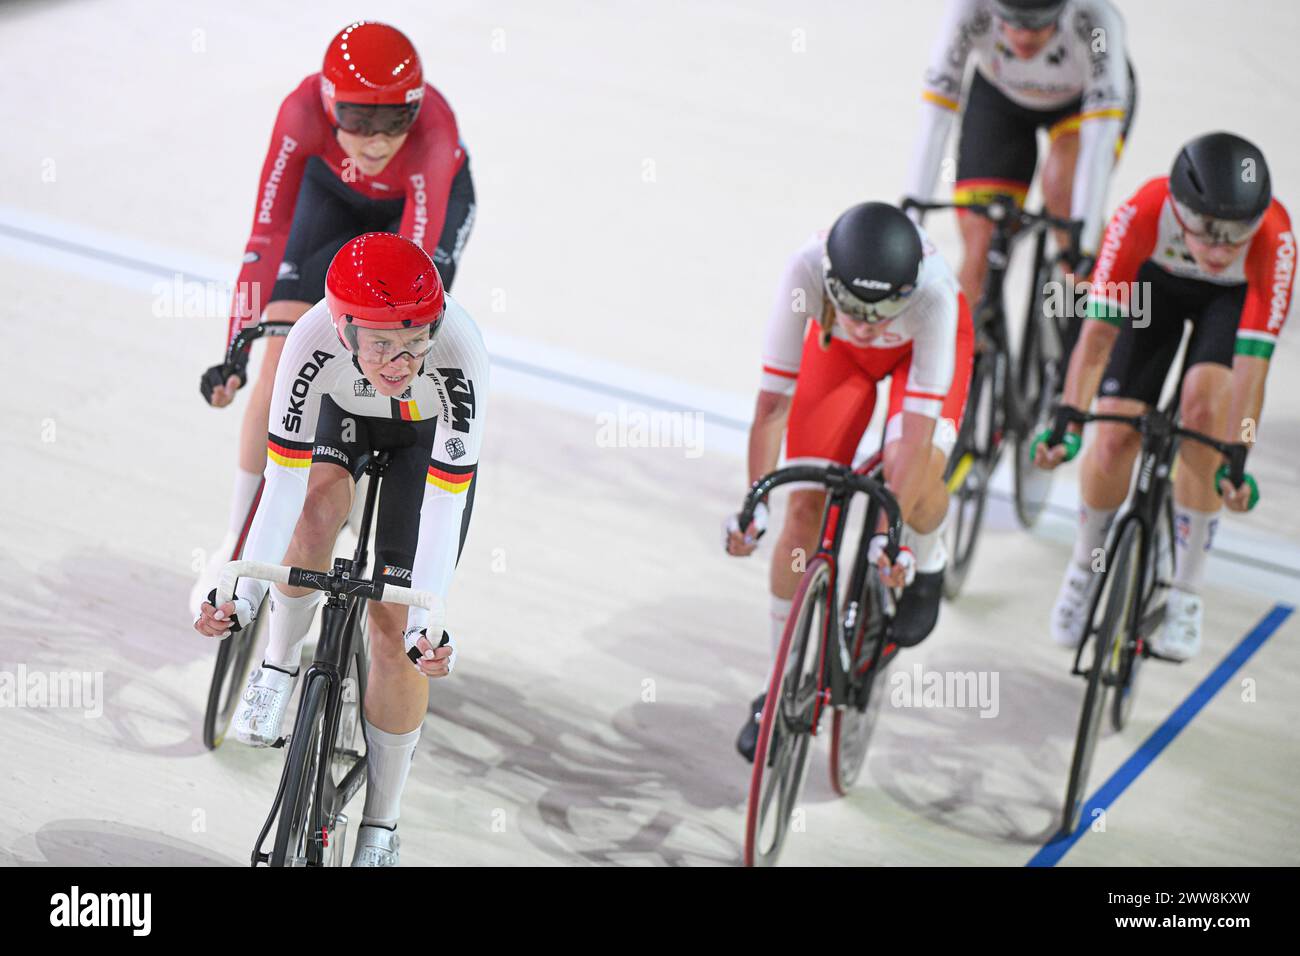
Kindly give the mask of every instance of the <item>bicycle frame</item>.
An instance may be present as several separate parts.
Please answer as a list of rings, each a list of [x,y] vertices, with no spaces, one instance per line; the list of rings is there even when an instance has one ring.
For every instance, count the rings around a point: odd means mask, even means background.
[[[1170,494],[1173,463],[1182,440],[1192,440],[1218,451],[1228,459],[1230,468],[1229,480],[1236,487],[1243,482],[1246,446],[1230,444],[1178,425],[1177,416],[1181,392],[1181,386],[1164,409],[1151,409],[1139,416],[1082,413],[1064,406],[1058,408],[1052,433],[1047,442],[1049,447],[1060,444],[1068,423],[1113,422],[1137,429],[1142,439],[1138,476],[1132,501],[1112,531],[1103,574],[1108,573],[1117,558],[1115,550],[1127,527],[1135,521],[1139,527],[1139,564],[1143,586],[1139,611],[1133,620],[1136,634],[1128,635],[1134,641],[1148,633],[1163,617],[1164,605],[1149,614],[1147,610],[1157,588],[1161,586],[1152,564],[1151,548],[1157,524]],[[1072,674],[1084,674],[1079,665],[1087,640],[1076,650]]]
[[[775,487],[794,482],[813,482],[826,486],[828,496],[819,537],[819,547],[812,559],[823,558],[830,567],[826,627],[833,628],[835,645],[832,649],[831,633],[820,637],[817,695],[810,730],[815,735],[825,706],[840,706],[847,703],[852,649],[845,645],[846,626],[840,615],[839,598],[839,556],[847,525],[845,519],[855,494],[867,494],[868,504],[862,527],[862,535],[850,577],[850,593],[855,604],[865,588],[867,575],[874,566],[867,558],[867,550],[883,509],[889,521],[887,553],[891,561],[896,559],[900,542],[902,521],[897,502],[875,475],[883,463],[883,453],[878,452],[856,471],[842,466],[794,466],[772,472],[754,484],[739,515],[740,527],[748,527],[757,503]]]

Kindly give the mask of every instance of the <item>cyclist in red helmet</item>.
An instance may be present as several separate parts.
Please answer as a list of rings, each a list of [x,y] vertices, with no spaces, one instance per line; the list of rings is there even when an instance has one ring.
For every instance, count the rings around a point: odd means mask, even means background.
[[[337,251],[352,238],[370,231],[393,231],[414,240],[432,257],[448,289],[475,216],[475,195],[466,152],[453,113],[441,95],[424,80],[420,58],[410,40],[396,28],[381,23],[356,22],[341,30],[330,44],[320,73],[309,75],[282,103],[261,174],[253,224],[233,299],[226,341],[228,347],[242,327],[260,322],[294,322],[323,297],[326,270]],[[254,383],[244,417],[227,534],[190,596],[194,610],[214,581],[215,570],[230,558],[258,493],[265,454],[262,442],[282,339],[267,337],[264,372]],[[201,381],[202,394],[215,408],[229,405],[248,378],[246,351],[205,371]]]
[[[243,555],[250,560],[327,570],[336,536],[351,508],[355,485],[372,450],[391,450],[376,518],[375,565],[386,586],[416,587],[446,597],[469,523],[488,383],[488,359],[476,324],[445,291],[431,257],[415,243],[398,235],[378,233],[352,239],[337,253],[327,271],[325,296],[296,323],[287,338],[275,378],[265,466],[265,486]],[[423,609],[373,602],[368,605],[370,664],[366,696],[367,794],[354,865],[394,866],[398,858],[397,825],[401,795],[428,704],[428,679],[446,676],[455,664],[455,644],[435,648],[442,627]],[[253,746],[272,746],[280,736],[302,650],[322,592],[276,585],[270,605],[269,639],[261,663],[250,676],[233,721],[234,737]],[[269,585],[245,578],[239,582],[234,600],[216,608],[214,591],[202,605],[194,628],[206,637],[221,637],[251,624]],[[405,653],[417,646],[425,655],[415,668]]]

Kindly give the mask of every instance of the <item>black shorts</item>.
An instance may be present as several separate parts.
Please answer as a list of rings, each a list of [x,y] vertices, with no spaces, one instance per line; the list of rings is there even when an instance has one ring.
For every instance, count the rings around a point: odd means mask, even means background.
[[[419,531],[419,516],[426,491],[428,470],[438,422],[436,418],[415,422],[357,416],[344,411],[327,395],[322,397],[313,446],[312,463],[328,462],[344,468],[358,482],[373,451],[390,451],[390,461],[382,479],[375,523],[376,564],[386,583],[410,587]],[[464,546],[472,511],[477,471],[468,490],[461,523],[457,561]]]
[[[1027,192],[1038,163],[1038,129],[1050,129],[1082,112],[1082,97],[1054,110],[1033,110],[1011,101],[977,70],[970,84],[962,112],[956,177],[958,183],[970,183],[980,197],[997,192]],[[1127,138],[1136,107],[1137,87],[1135,74],[1130,61],[1129,66],[1130,90],[1121,137],[1121,144]],[[974,184],[981,181],[993,181],[1007,184],[1008,188],[981,187]]]
[[[1198,364],[1211,363],[1232,368],[1237,331],[1248,287],[1244,284],[1227,287],[1199,280],[1174,276],[1148,261],[1139,270],[1136,280],[1148,290],[1148,315],[1138,320],[1144,324],[1136,328],[1132,319],[1118,320],[1121,330],[1112,350],[1101,384],[1100,396],[1135,399],[1151,406],[1156,405],[1182,339],[1186,320],[1191,320],[1192,330],[1183,364],[1184,370]]]
[[[293,221],[278,276],[269,301],[291,300],[315,303],[324,297],[325,275],[334,256],[343,245],[357,236],[374,231],[397,232],[400,228],[405,203],[404,198],[376,200],[362,196],[341,180],[319,156],[311,156],[308,161],[296,201]],[[443,231],[433,256],[445,286],[449,291],[454,280],[457,263],[472,224],[475,205],[474,189],[467,159],[453,181],[448,201]]]

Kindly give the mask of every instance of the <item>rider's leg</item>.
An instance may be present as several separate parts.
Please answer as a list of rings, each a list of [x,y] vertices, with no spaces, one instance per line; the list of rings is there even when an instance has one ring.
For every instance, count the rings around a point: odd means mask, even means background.
[[[959,211],[958,222],[963,244],[963,258],[958,274],[958,278],[961,289],[969,302],[979,301],[987,270],[987,255],[993,232],[993,224],[982,217]]]
[[[905,525],[905,543],[913,550],[918,573],[929,573],[943,570],[946,558],[942,545],[942,526],[948,510],[949,495],[943,479],[948,457],[942,448],[931,445],[920,494]],[[887,482],[894,483],[897,470],[900,444],[897,440],[886,443],[884,450],[885,475]]]
[[[1175,476],[1175,519],[1179,530],[1174,583],[1179,589],[1194,593],[1200,590],[1206,556],[1211,547],[1221,499],[1214,485],[1213,478],[1221,459],[1219,453],[1197,442],[1183,441],[1180,446]],[[1184,380],[1180,409],[1181,424],[1187,428],[1213,436],[1223,435],[1226,427],[1231,387],[1231,370],[1223,365],[1203,363],[1189,369]]]
[[[771,654],[774,658],[791,609],[793,598],[808,562],[817,549],[817,537],[821,526],[826,498],[825,491],[799,490],[790,494],[784,523],[774,550],[770,570],[770,596],[769,614]]]
[[[334,542],[350,508],[353,491],[353,477],[346,469],[327,461],[316,461],[311,465],[305,503],[282,562],[288,566],[327,570],[331,567]],[[270,593],[271,607],[270,632],[265,661],[288,670],[295,669],[316,607],[323,595],[320,591],[275,584]]]
[[[370,654],[365,716],[368,753],[367,790],[362,821],[363,826],[395,827],[400,813],[400,802],[429,700],[429,680],[414,668],[405,653],[403,638],[408,610],[401,605],[370,603],[369,608]]]
[[[1073,561],[1078,568],[1091,569],[1105,545],[1105,539],[1116,513],[1127,497],[1131,483],[1132,469],[1141,444],[1140,434],[1127,426],[1115,423],[1097,423],[1093,437],[1084,450],[1080,465],[1080,524],[1074,547]],[[1149,406],[1135,399],[1103,398],[1097,404],[1098,413],[1133,416],[1143,414]]]
[[[1175,564],[1173,586],[1168,594],[1164,625],[1152,642],[1157,652],[1179,660],[1189,659],[1199,651],[1203,612],[1200,591],[1207,557],[1213,542],[1221,502],[1213,479],[1221,460],[1220,454],[1194,441],[1181,442],[1175,473]],[[1216,437],[1237,432],[1243,423],[1229,423],[1236,332],[1244,299],[1244,290],[1226,290],[1204,307],[1204,311],[1197,317],[1187,347],[1186,370],[1180,400],[1180,421],[1184,427]]]

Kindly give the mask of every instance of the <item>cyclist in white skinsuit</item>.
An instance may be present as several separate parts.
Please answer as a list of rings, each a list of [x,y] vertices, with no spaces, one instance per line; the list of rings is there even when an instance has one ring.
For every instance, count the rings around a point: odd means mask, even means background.
[[[351,506],[354,485],[372,448],[394,448],[381,488],[376,525],[375,571],[388,585],[411,586],[446,597],[462,543],[481,443],[488,383],[488,358],[476,325],[456,302],[445,296],[431,258],[413,242],[391,234],[366,234],[344,246],[329,269],[326,297],[294,324],[279,364],[271,410],[265,489],[243,554],[249,560],[325,569],[330,566],[334,539]],[[389,604],[369,604],[371,663],[364,718],[369,761],[367,794],[355,865],[394,865],[397,860],[396,825],[402,791],[428,703],[428,677],[445,676],[455,664],[455,647],[437,647],[442,634],[442,616]],[[234,725],[237,738],[264,747],[278,739],[306,635],[322,592],[276,586],[271,591],[270,637],[262,665],[252,674]],[[247,625],[269,585],[241,578],[234,602],[218,610],[205,603],[196,630],[213,637]],[[415,669],[405,651],[415,645],[425,653]]]

